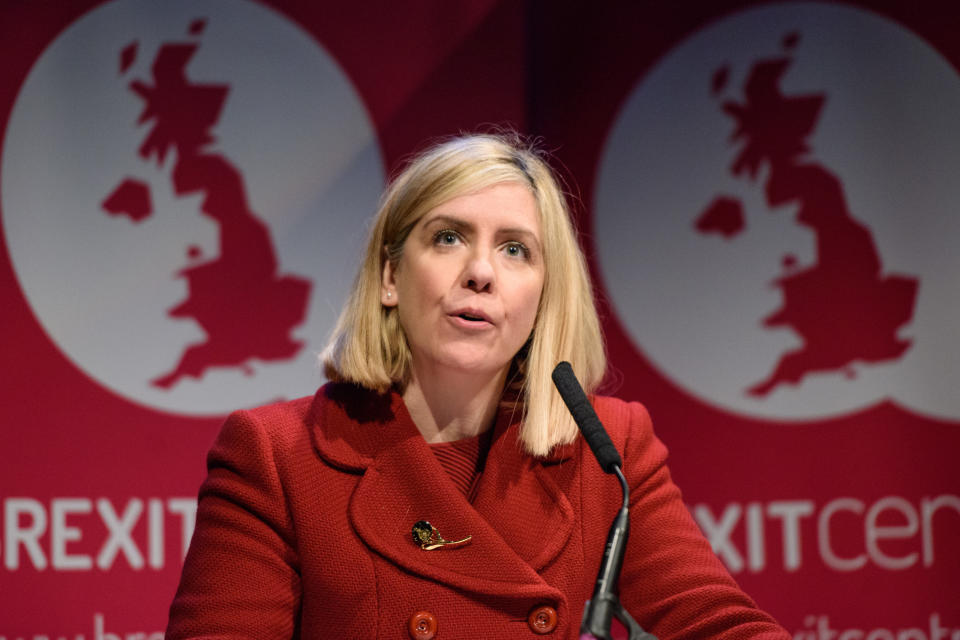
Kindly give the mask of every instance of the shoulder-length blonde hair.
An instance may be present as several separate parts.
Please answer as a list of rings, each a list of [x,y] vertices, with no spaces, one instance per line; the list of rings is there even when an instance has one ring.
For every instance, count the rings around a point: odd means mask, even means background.
[[[558,362],[568,360],[587,392],[597,387],[606,368],[604,347],[585,260],[577,242],[565,196],[541,152],[516,134],[474,134],[451,138],[433,146],[414,157],[386,189],[373,224],[366,251],[352,291],[322,356],[325,374],[331,381],[350,382],[381,392],[393,386],[403,390],[410,374],[411,354],[395,308],[381,305],[380,290],[384,261],[398,262],[410,231],[425,213],[453,198],[497,184],[516,183],[529,187],[538,205],[544,256],[544,282],[535,325],[530,339],[516,355],[508,377],[505,401],[522,410],[524,418],[520,436],[526,450],[533,455],[546,455],[553,447],[574,441],[578,432],[551,380],[551,372]]]

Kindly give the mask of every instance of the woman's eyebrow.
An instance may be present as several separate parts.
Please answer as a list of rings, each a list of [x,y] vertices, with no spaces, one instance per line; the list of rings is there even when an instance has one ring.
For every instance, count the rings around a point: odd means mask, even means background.
[[[439,223],[439,224],[450,227],[456,230],[460,230],[462,229],[470,231],[474,230],[474,225],[460,218],[444,214],[440,214],[428,220],[424,223],[424,227],[434,226]]]
[[[519,235],[528,236],[535,240],[536,240],[536,234],[531,229],[524,227],[505,227],[497,230],[497,233],[501,235]]]

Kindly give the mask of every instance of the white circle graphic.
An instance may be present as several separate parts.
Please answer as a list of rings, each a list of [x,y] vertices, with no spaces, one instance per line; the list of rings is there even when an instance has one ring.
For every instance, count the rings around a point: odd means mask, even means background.
[[[86,13],[55,39],[37,60],[18,96],[8,124],[2,156],[2,224],[15,271],[33,311],[49,336],[78,367],[111,390],[138,403],[178,413],[208,415],[311,393],[323,381],[316,358],[346,297],[364,241],[366,219],[374,212],[385,179],[378,141],[362,101],[337,63],[312,37],[278,13],[254,2],[115,0]],[[111,213],[107,201],[119,193],[126,204]]]
[[[960,77],[932,47],[904,27],[870,12],[834,4],[784,3],[738,12],[695,33],[663,57],[637,84],[618,116],[602,151],[595,201],[595,240],[603,280],[620,320],[636,345],[666,377],[705,402],[729,411],[763,418],[808,419],[844,415],[889,399],[924,415],[950,419],[960,418],[960,396],[954,389],[960,366],[960,345],[953,336],[960,319],[960,254],[954,246],[960,234],[960,183],[955,176],[960,160]],[[807,150],[786,160],[756,162],[756,175],[732,169],[749,142],[796,125],[794,138],[806,143]],[[806,196],[772,200],[766,195],[786,168],[812,170],[821,183],[805,186]],[[738,125],[772,105],[782,110],[767,118],[775,129],[734,136]],[[832,285],[857,279],[849,273],[870,261],[861,278],[876,295],[861,305],[861,287]],[[799,287],[799,273],[826,284],[801,296],[781,283],[783,277]],[[724,197],[728,206],[706,231],[696,228],[712,205]],[[876,351],[845,351],[851,342],[875,336]],[[831,190],[830,175],[839,186],[826,210],[816,200]],[[843,211],[847,214],[811,222],[809,216]],[[775,60],[782,61],[782,75],[770,79]],[[783,308],[794,320],[772,321]]]

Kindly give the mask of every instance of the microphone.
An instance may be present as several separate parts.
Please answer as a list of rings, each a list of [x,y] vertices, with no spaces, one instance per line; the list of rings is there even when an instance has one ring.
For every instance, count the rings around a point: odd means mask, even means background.
[[[556,387],[577,425],[594,454],[602,469],[609,474],[614,474],[614,467],[622,467],[622,459],[610,439],[577,379],[570,364],[563,360],[555,368],[552,373],[552,378]]]
[[[591,599],[586,602],[580,629],[580,640],[611,640],[611,624],[614,616],[627,627],[629,640],[657,640],[655,636],[644,631],[623,608],[617,595],[617,589],[629,532],[629,487],[621,470],[622,460],[573,372],[571,365],[566,361],[558,363],[551,375],[554,383],[568,409],[604,472],[616,475],[619,479],[623,495],[623,503],[610,528],[603,557]]]

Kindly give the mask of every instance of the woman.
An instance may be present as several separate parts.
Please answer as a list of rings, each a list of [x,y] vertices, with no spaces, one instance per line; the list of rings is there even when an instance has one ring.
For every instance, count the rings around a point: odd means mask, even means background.
[[[386,190],[353,291],[323,357],[329,383],[316,396],[231,415],[208,457],[209,475],[201,489],[196,529],[173,608],[167,638],[204,637],[293,638],[460,638],[577,637],[584,601],[590,597],[610,522],[621,501],[616,481],[603,473],[582,441],[549,376],[557,361],[569,360],[588,391],[597,385],[605,369],[602,340],[587,273],[558,183],[541,156],[514,136],[475,135],[451,139],[417,156]],[[592,400],[623,460],[632,495],[632,534],[621,578],[621,600],[634,619],[659,638],[790,638],[738,589],[692,521],[665,466],[666,450],[653,434],[647,412],[639,405],[597,396]]]

